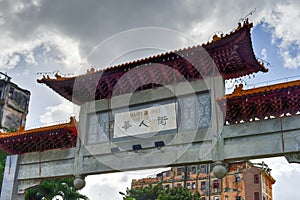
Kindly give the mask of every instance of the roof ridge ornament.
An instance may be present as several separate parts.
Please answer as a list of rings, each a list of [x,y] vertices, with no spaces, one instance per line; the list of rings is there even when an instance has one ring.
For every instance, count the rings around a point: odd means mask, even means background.
[[[238,86],[237,84],[232,94],[239,95],[241,95],[242,94],[244,90],[243,89],[243,84],[239,84]]]
[[[73,115],[72,117],[71,115],[69,124],[72,125],[76,124],[76,122],[77,122],[75,117]]]
[[[256,8],[255,8],[249,12],[245,17],[239,19],[239,24],[243,23],[245,25],[249,25],[248,16],[249,18],[249,16],[254,14],[256,10]]]
[[[93,67],[92,66],[89,70],[88,68],[86,74],[92,74],[96,72],[95,68]]]

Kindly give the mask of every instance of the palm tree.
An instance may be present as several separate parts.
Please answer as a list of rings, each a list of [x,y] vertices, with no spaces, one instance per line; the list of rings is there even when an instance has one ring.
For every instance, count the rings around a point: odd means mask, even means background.
[[[49,180],[42,182],[42,184],[38,186],[28,190],[25,195],[25,200],[51,200],[55,198],[61,197],[64,200],[88,200],[88,197],[85,196],[81,194],[74,188],[73,183],[74,178],[65,178],[61,179],[57,179]]]

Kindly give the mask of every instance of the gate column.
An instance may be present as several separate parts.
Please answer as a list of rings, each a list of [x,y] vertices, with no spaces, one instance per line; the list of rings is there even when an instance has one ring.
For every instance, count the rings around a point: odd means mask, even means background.
[[[1,200],[23,200],[25,199],[25,195],[23,194],[18,194],[18,179],[17,181],[18,175],[18,168],[19,156],[17,155],[9,155],[11,156],[7,156],[6,161],[4,175],[2,186],[1,196]]]

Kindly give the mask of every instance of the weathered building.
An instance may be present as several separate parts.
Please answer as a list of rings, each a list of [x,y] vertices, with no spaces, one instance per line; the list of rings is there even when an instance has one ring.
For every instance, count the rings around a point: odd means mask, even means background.
[[[12,82],[11,83],[11,78],[5,74],[1,72],[0,79],[0,127],[6,129],[17,129],[21,126],[24,126],[26,121],[26,116],[27,116],[30,97],[30,91],[21,88],[17,85]]]
[[[227,164],[227,175],[222,179],[215,178],[212,172],[213,167],[211,164],[193,165],[188,166],[172,167],[171,169],[158,174],[154,177],[144,178],[137,180],[132,180],[132,188],[135,189],[145,187],[150,184],[154,184],[162,183],[164,188],[185,187],[194,193],[198,191],[202,200],[272,200],[272,186],[275,182],[270,173],[270,170],[267,165],[263,163],[259,165],[258,164],[254,164],[248,161],[231,162]]]

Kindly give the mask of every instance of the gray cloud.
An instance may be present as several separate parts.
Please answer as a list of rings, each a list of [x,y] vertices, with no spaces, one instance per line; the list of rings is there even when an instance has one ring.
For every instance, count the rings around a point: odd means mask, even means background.
[[[160,27],[173,29],[184,33],[189,34],[194,30],[195,37],[203,42],[207,41],[209,35],[215,31],[220,30],[227,32],[234,28],[239,19],[255,8],[257,8],[255,15],[251,17],[255,20],[261,16],[260,12],[265,12],[264,7],[270,7],[271,3],[258,1],[251,2],[247,1],[229,1],[223,2],[205,0],[201,1],[192,0],[188,1],[140,1],[136,0],[124,1],[98,1],[94,0],[82,1],[78,0],[68,1],[37,1],[40,3],[32,3],[30,0],[25,3],[12,3],[12,1],[5,0],[0,2],[1,11],[6,24],[6,30],[9,30],[13,38],[20,41],[34,38],[42,30],[52,31],[79,42],[80,51],[83,56],[87,54],[95,45],[114,34],[133,28],[144,27]],[[201,29],[198,33],[194,28]],[[16,9],[18,4],[22,8]]]

